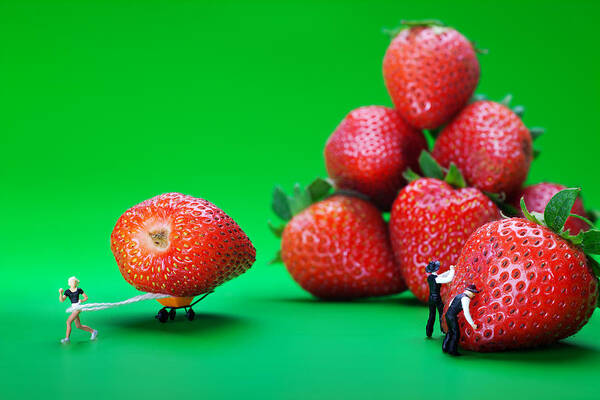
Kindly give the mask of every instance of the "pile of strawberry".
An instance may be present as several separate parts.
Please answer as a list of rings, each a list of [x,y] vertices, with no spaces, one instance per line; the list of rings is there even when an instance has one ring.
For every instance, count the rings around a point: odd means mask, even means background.
[[[478,330],[473,331],[460,316],[461,346],[476,351],[492,351],[544,345],[574,334],[588,321],[598,301],[598,265],[588,254],[600,253],[600,231],[592,228],[577,189],[568,189],[560,184],[544,183],[523,187],[534,155],[533,142],[542,130],[529,128],[521,121],[522,107],[508,108],[508,101],[496,102],[472,97],[479,80],[480,69],[474,45],[459,32],[436,21],[408,22],[395,33],[383,60],[383,77],[395,108],[368,106],[350,111],[325,143],[324,156],[329,179],[318,179],[304,188],[297,184],[291,196],[275,187],[272,210],[287,224],[279,226],[270,223],[271,230],[281,239],[280,258],[298,285],[319,298],[342,300],[393,294],[409,289],[423,303],[428,295],[425,267],[432,259],[441,261],[440,274],[456,263],[455,280],[442,293],[446,303],[471,283],[481,290],[470,306]],[[389,223],[383,218],[389,210]]]

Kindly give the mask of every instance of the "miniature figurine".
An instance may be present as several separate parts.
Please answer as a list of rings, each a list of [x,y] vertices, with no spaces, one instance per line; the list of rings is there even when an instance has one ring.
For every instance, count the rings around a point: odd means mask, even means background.
[[[470,314],[469,307],[471,299],[475,296],[475,294],[481,292],[475,287],[477,286],[471,284],[466,287],[463,293],[456,295],[452,301],[446,313],[446,320],[448,327],[448,331],[444,339],[442,347],[444,352],[454,356],[460,355],[458,352],[458,344],[460,337],[460,331],[457,318],[458,314],[462,311],[468,323],[472,326],[475,331],[478,327],[474,322]]]
[[[87,301],[88,297],[81,288],[78,288],[79,280],[73,276],[68,279],[69,290],[68,288],[63,294],[63,288],[59,288],[59,298],[60,302],[64,302],[68,296],[73,305],[77,305]],[[87,326],[81,324],[79,315],[81,311],[77,309],[75,309],[68,318],[66,324],[66,337],[60,340],[61,342],[66,344],[70,342],[71,325],[73,321],[74,321],[77,328],[88,332],[91,334],[90,340],[95,340],[98,334],[98,331]],[[82,300],[78,299],[82,295]]]
[[[444,305],[441,298],[440,292],[441,288],[441,284],[445,284],[451,282],[454,276],[455,270],[455,266],[451,265],[449,270],[439,275],[435,273],[440,269],[440,261],[431,261],[426,267],[426,273],[428,273],[427,281],[429,286],[429,297],[428,301],[429,307],[429,316],[426,327],[426,336],[431,338],[436,317],[436,308],[440,321],[440,328],[443,334],[442,323],[442,318]]]

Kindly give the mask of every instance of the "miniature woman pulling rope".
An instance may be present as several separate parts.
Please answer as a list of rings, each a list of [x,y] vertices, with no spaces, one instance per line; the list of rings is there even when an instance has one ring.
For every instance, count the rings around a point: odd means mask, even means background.
[[[154,299],[158,300],[172,297],[172,295],[155,293],[145,293],[122,301],[110,303],[94,303],[82,304],[89,299],[82,289],[78,287],[79,281],[75,276],[68,279],[69,288],[65,292],[62,287],[59,290],[59,298],[60,302],[64,302],[68,297],[71,301],[71,305],[65,312],[71,313],[67,320],[66,337],[61,340],[61,343],[70,344],[71,322],[75,322],[76,327],[92,334],[90,340],[95,340],[98,334],[97,330],[81,324],[80,317],[80,313],[84,311],[96,311],[111,308],[146,300]],[[174,306],[169,306],[174,317],[174,309],[185,308],[188,312],[188,319],[193,319],[193,312],[190,308],[213,291],[210,291],[194,302],[185,304],[180,307]],[[160,322],[165,322],[167,318],[163,318]],[[166,312],[166,306],[161,311]]]
[[[60,302],[64,302],[68,296],[72,304],[70,308],[72,311],[66,322],[66,336],[61,341],[61,343],[70,343],[71,326],[73,321],[74,321],[77,328],[89,332],[91,335],[90,340],[95,340],[98,334],[98,331],[87,326],[81,324],[79,315],[81,310],[75,307],[88,300],[87,296],[81,288],[78,289],[79,281],[75,276],[68,278],[69,289],[63,292],[63,288],[59,288],[59,298]],[[79,299],[80,295],[83,299]]]

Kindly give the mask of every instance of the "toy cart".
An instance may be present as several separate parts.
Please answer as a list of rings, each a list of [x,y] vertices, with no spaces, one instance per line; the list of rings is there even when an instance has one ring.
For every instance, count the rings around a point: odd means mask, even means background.
[[[162,323],[166,323],[168,319],[174,320],[176,315],[176,310],[181,309],[185,309],[186,313],[186,318],[190,321],[194,320],[195,316],[195,312],[193,311],[192,307],[211,293],[213,291],[203,294],[197,301],[193,301],[194,297],[172,297],[157,299],[164,307],[160,309],[155,317],[157,319]]]

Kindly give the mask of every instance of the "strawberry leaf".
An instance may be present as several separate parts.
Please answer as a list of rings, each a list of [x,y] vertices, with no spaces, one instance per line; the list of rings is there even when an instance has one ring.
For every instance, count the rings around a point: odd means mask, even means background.
[[[435,129],[427,130],[428,129],[423,130],[423,133],[426,139],[428,146],[429,152],[433,149],[435,142],[436,139],[444,128],[444,126],[441,126]]]
[[[489,97],[487,95],[483,94],[474,94],[471,98],[469,102],[471,103],[479,101],[484,101],[489,100]]]
[[[445,182],[457,188],[465,188],[466,184],[465,180],[461,172],[454,163],[451,163],[449,167],[446,175],[444,179]]]
[[[564,230],[558,234],[558,235],[572,243],[581,247],[583,243],[584,237],[584,233],[585,232],[581,231],[576,235],[575,236],[570,234],[568,230]]]
[[[330,181],[319,177],[317,178],[311,183],[306,187],[306,191],[310,197],[311,201],[314,202],[320,201],[322,199],[327,195],[333,186]]]
[[[281,252],[282,251],[278,250],[275,255],[273,259],[268,262],[268,265],[276,264],[277,263],[282,263]]]
[[[541,135],[545,133],[545,129],[541,127],[533,127],[529,129],[530,133],[531,136],[534,141],[540,137]]]
[[[296,215],[297,214],[311,204],[311,200],[309,194],[304,190],[302,188],[298,182],[294,186],[294,192],[292,196],[288,198],[289,202],[290,208],[292,215]]]
[[[439,26],[443,27],[446,26],[442,21],[434,19],[428,19],[424,20],[402,20],[400,24],[408,27],[425,26]]]
[[[561,191],[555,194],[548,203],[544,211],[544,220],[547,226],[556,233],[562,232],[565,223],[570,214],[570,212],[577,197],[581,189],[579,188],[570,188]]]
[[[522,119],[523,116],[525,111],[525,107],[521,105],[518,105],[514,107],[513,106],[512,110],[518,117]]]
[[[288,197],[280,186],[276,186],[273,193],[272,208],[274,212],[277,216],[283,220],[287,221],[292,218],[292,214],[290,206]]]
[[[512,94],[507,94],[499,103],[507,107],[510,105],[510,101],[511,102],[513,97]]]
[[[422,26],[427,27],[445,27],[444,23],[438,20],[432,20],[411,21],[403,20],[400,22],[400,26],[392,29],[383,28],[383,33],[387,35],[393,40],[402,30],[414,27]]]
[[[299,183],[294,184],[293,194],[289,197],[279,185],[274,188],[272,204],[273,210],[278,217],[285,221],[289,221],[293,216],[299,213],[314,203],[321,200],[328,195],[333,185],[329,180],[321,178],[317,178],[304,189]]]
[[[583,233],[583,248],[586,253],[591,254],[600,254],[600,230],[595,229],[591,229]]]
[[[473,40],[470,40],[471,44],[474,50],[477,54],[481,54],[485,55],[489,53],[489,49],[482,48],[478,47],[477,42]]]
[[[272,223],[273,222],[269,220],[267,223],[268,223],[269,228],[274,235],[279,238],[281,238],[283,231],[285,227],[285,224],[284,224],[277,226]]]
[[[538,148],[534,146],[533,147],[532,152],[532,156],[534,160],[538,158],[541,153],[541,150]]]
[[[434,158],[433,158],[429,152],[423,150],[419,158],[419,164],[424,176],[441,180],[445,179],[444,178],[444,172],[442,168]]]
[[[521,209],[525,218],[532,222],[533,222],[540,225],[545,225],[539,220],[540,214],[538,213],[532,212],[530,213],[527,208],[524,199],[524,197],[521,197],[520,203]]]
[[[410,168],[407,168],[402,174],[405,180],[410,183],[421,178],[421,176],[415,172]]]

